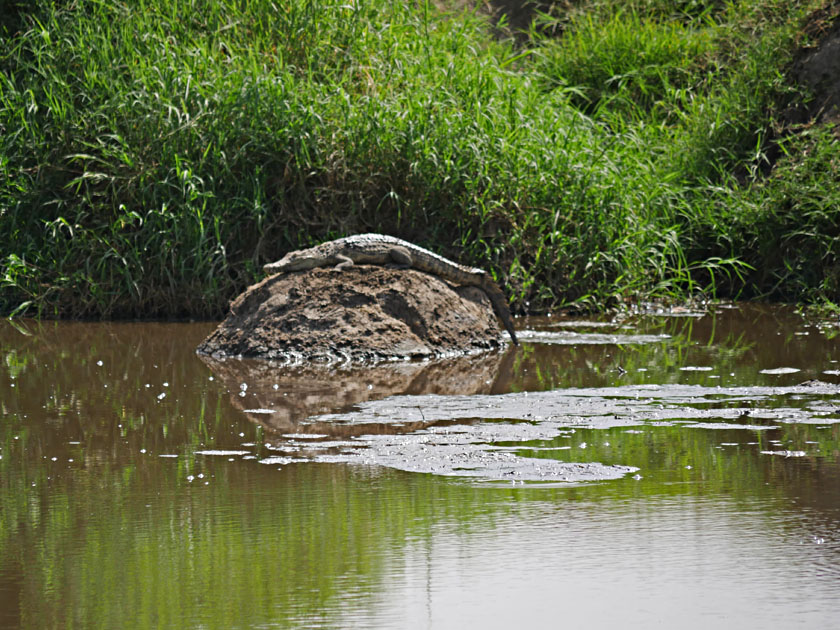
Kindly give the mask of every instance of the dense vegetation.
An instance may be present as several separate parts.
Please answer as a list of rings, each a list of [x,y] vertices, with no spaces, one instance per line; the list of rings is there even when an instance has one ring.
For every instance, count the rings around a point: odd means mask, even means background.
[[[260,275],[260,266],[290,249],[347,233],[375,230],[398,235],[469,263],[489,268],[506,287],[516,310],[533,312],[573,303],[593,308],[637,297],[709,295],[838,301],[840,284],[837,250],[840,146],[831,128],[819,125],[792,126],[785,113],[809,96],[786,75],[806,19],[823,1],[597,0],[552,4],[526,35],[511,33],[476,10],[380,0],[180,0],[4,1],[0,38],[0,312],[86,317],[219,317],[231,297]]]

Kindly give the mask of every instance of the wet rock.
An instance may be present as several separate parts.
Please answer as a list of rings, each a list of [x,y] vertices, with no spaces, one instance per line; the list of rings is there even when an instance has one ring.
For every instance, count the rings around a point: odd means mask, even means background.
[[[383,400],[359,404],[353,411],[321,415],[318,421],[356,425],[381,422],[397,417],[403,422],[456,420],[462,418],[489,420],[521,419],[537,423],[533,425],[521,423],[510,429],[520,436],[527,431],[529,440],[551,438],[559,428],[571,427],[601,429],[638,426],[643,424],[680,422],[686,428],[721,428],[757,431],[778,428],[778,423],[831,424],[840,422],[834,411],[839,391],[837,385],[827,384],[785,387],[731,387],[723,388],[673,384],[588,388],[572,388],[541,392],[514,392],[502,395],[442,396],[393,396]],[[750,425],[739,422],[745,411],[749,411]],[[786,399],[798,397],[796,405],[787,404]],[[513,435],[505,435],[504,440],[511,441],[517,438]],[[494,425],[494,431],[501,431],[501,425]]]
[[[411,269],[398,270],[375,266],[360,265],[341,271],[331,267],[274,275],[250,287],[231,304],[229,315],[198,348],[199,353],[216,357],[237,356],[271,359],[284,364],[315,363],[366,363],[392,360],[425,359],[494,350],[505,345],[488,297],[477,287],[453,287],[437,277]]]

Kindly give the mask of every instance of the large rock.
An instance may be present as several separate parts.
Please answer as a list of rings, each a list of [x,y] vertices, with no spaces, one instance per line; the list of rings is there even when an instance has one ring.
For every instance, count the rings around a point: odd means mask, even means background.
[[[411,269],[399,270],[376,266],[359,265],[343,271],[328,268],[274,275],[249,288],[231,303],[230,314],[198,348],[198,352],[216,357],[237,356],[271,359],[284,363],[321,362],[368,362],[405,359],[424,359],[498,349],[504,341],[490,302],[482,290],[475,287],[453,287],[437,277]]]

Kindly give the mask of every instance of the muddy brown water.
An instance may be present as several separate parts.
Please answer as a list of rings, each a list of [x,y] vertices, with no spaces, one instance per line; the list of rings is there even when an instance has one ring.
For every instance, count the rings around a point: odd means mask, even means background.
[[[837,322],[811,323],[787,308],[743,305],[638,314],[618,321],[535,319],[520,321],[522,346],[505,352],[422,364],[289,368],[256,361],[212,361],[193,352],[214,324],[1,322],[0,335],[0,628],[351,628],[574,627],[783,628],[840,626],[840,333]]]

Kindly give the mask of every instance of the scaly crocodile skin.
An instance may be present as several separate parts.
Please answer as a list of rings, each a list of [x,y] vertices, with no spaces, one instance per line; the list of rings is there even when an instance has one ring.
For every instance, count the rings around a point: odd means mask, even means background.
[[[413,268],[434,275],[454,284],[479,287],[484,290],[514,343],[518,343],[507,301],[498,286],[483,269],[464,266],[402,239],[379,234],[354,235],[323,243],[314,247],[289,253],[278,261],[266,265],[262,268],[269,273],[276,273],[302,270],[335,265],[339,270],[357,264],[394,265]]]

